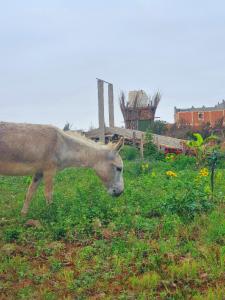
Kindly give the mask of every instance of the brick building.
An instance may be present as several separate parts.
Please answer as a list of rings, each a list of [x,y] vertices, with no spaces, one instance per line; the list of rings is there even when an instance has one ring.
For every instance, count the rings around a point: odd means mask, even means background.
[[[225,100],[224,100],[220,103],[219,103],[213,107],[205,107],[205,106],[198,108],[193,107],[186,109],[179,109],[175,107],[174,110],[174,114],[175,122],[178,126],[178,127],[182,125],[189,125],[197,128],[198,127],[204,124],[208,123],[213,127],[219,122],[225,126]]]

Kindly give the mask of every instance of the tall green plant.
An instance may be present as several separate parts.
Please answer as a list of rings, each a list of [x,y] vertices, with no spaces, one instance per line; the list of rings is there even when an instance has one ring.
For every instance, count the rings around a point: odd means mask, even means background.
[[[205,158],[205,151],[204,140],[200,133],[194,133],[193,135],[195,139],[193,140],[187,141],[187,143],[186,143],[188,147],[189,148],[193,151],[196,157],[196,160],[197,166],[200,166],[203,162]]]
[[[164,155],[159,151],[157,147],[153,142],[153,136],[151,131],[149,130],[148,129],[145,135],[144,153],[144,157],[147,158],[161,159],[164,158]]]
[[[193,135],[195,139],[186,142],[187,147],[193,151],[196,157],[196,160],[197,166],[201,166],[205,163],[207,156],[211,155],[217,146],[210,144],[210,142],[214,141],[215,143],[218,139],[218,137],[214,136],[207,137],[206,139],[203,139],[202,135],[198,133],[194,133]]]

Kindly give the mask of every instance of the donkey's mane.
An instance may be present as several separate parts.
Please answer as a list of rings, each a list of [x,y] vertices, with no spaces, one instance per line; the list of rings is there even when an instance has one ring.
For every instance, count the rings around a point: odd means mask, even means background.
[[[96,148],[101,149],[110,149],[111,144],[105,145],[100,142],[96,142],[88,138],[83,134],[79,132],[75,131],[63,131],[64,135],[65,134],[74,140],[76,140],[78,142],[84,143],[85,145]]]

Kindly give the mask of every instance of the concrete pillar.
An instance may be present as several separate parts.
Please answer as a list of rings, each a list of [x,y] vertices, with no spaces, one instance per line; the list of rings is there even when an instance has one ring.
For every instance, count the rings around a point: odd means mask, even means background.
[[[105,127],[104,110],[104,82],[102,80],[98,79],[97,81],[98,87],[98,108],[99,126],[100,135],[99,137],[101,142],[105,143]]]
[[[113,85],[109,83],[108,86],[108,101],[109,117],[109,127],[114,127],[114,102],[113,89]]]

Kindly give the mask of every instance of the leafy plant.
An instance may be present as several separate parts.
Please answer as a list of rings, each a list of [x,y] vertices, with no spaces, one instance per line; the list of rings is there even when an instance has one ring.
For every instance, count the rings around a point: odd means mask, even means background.
[[[204,144],[204,140],[200,133],[193,133],[193,135],[195,138],[195,140],[187,141],[186,144],[194,153],[196,157],[196,161],[197,165],[198,166],[202,165],[206,157],[205,147]]]
[[[20,234],[20,230],[16,228],[11,228],[7,229],[4,233],[4,238],[6,242],[10,242],[14,241],[18,239]]]
[[[133,146],[131,146],[125,145],[122,149],[120,153],[123,160],[127,160],[129,161],[137,159],[139,157],[139,153],[138,149]]]
[[[153,142],[153,138],[152,133],[149,129],[148,131],[147,129],[145,137],[144,152],[144,157],[147,158],[151,159],[155,159],[159,160],[164,158],[164,154],[158,150],[156,145]]]
[[[212,155],[216,148],[218,148],[215,144],[214,142],[218,141],[218,137],[217,137],[213,135],[210,136],[205,139],[204,140],[200,133],[193,133],[193,135],[195,138],[195,140],[191,140],[186,142],[187,147],[193,151],[196,157],[196,162],[198,167],[203,165],[206,161],[207,156]]]

